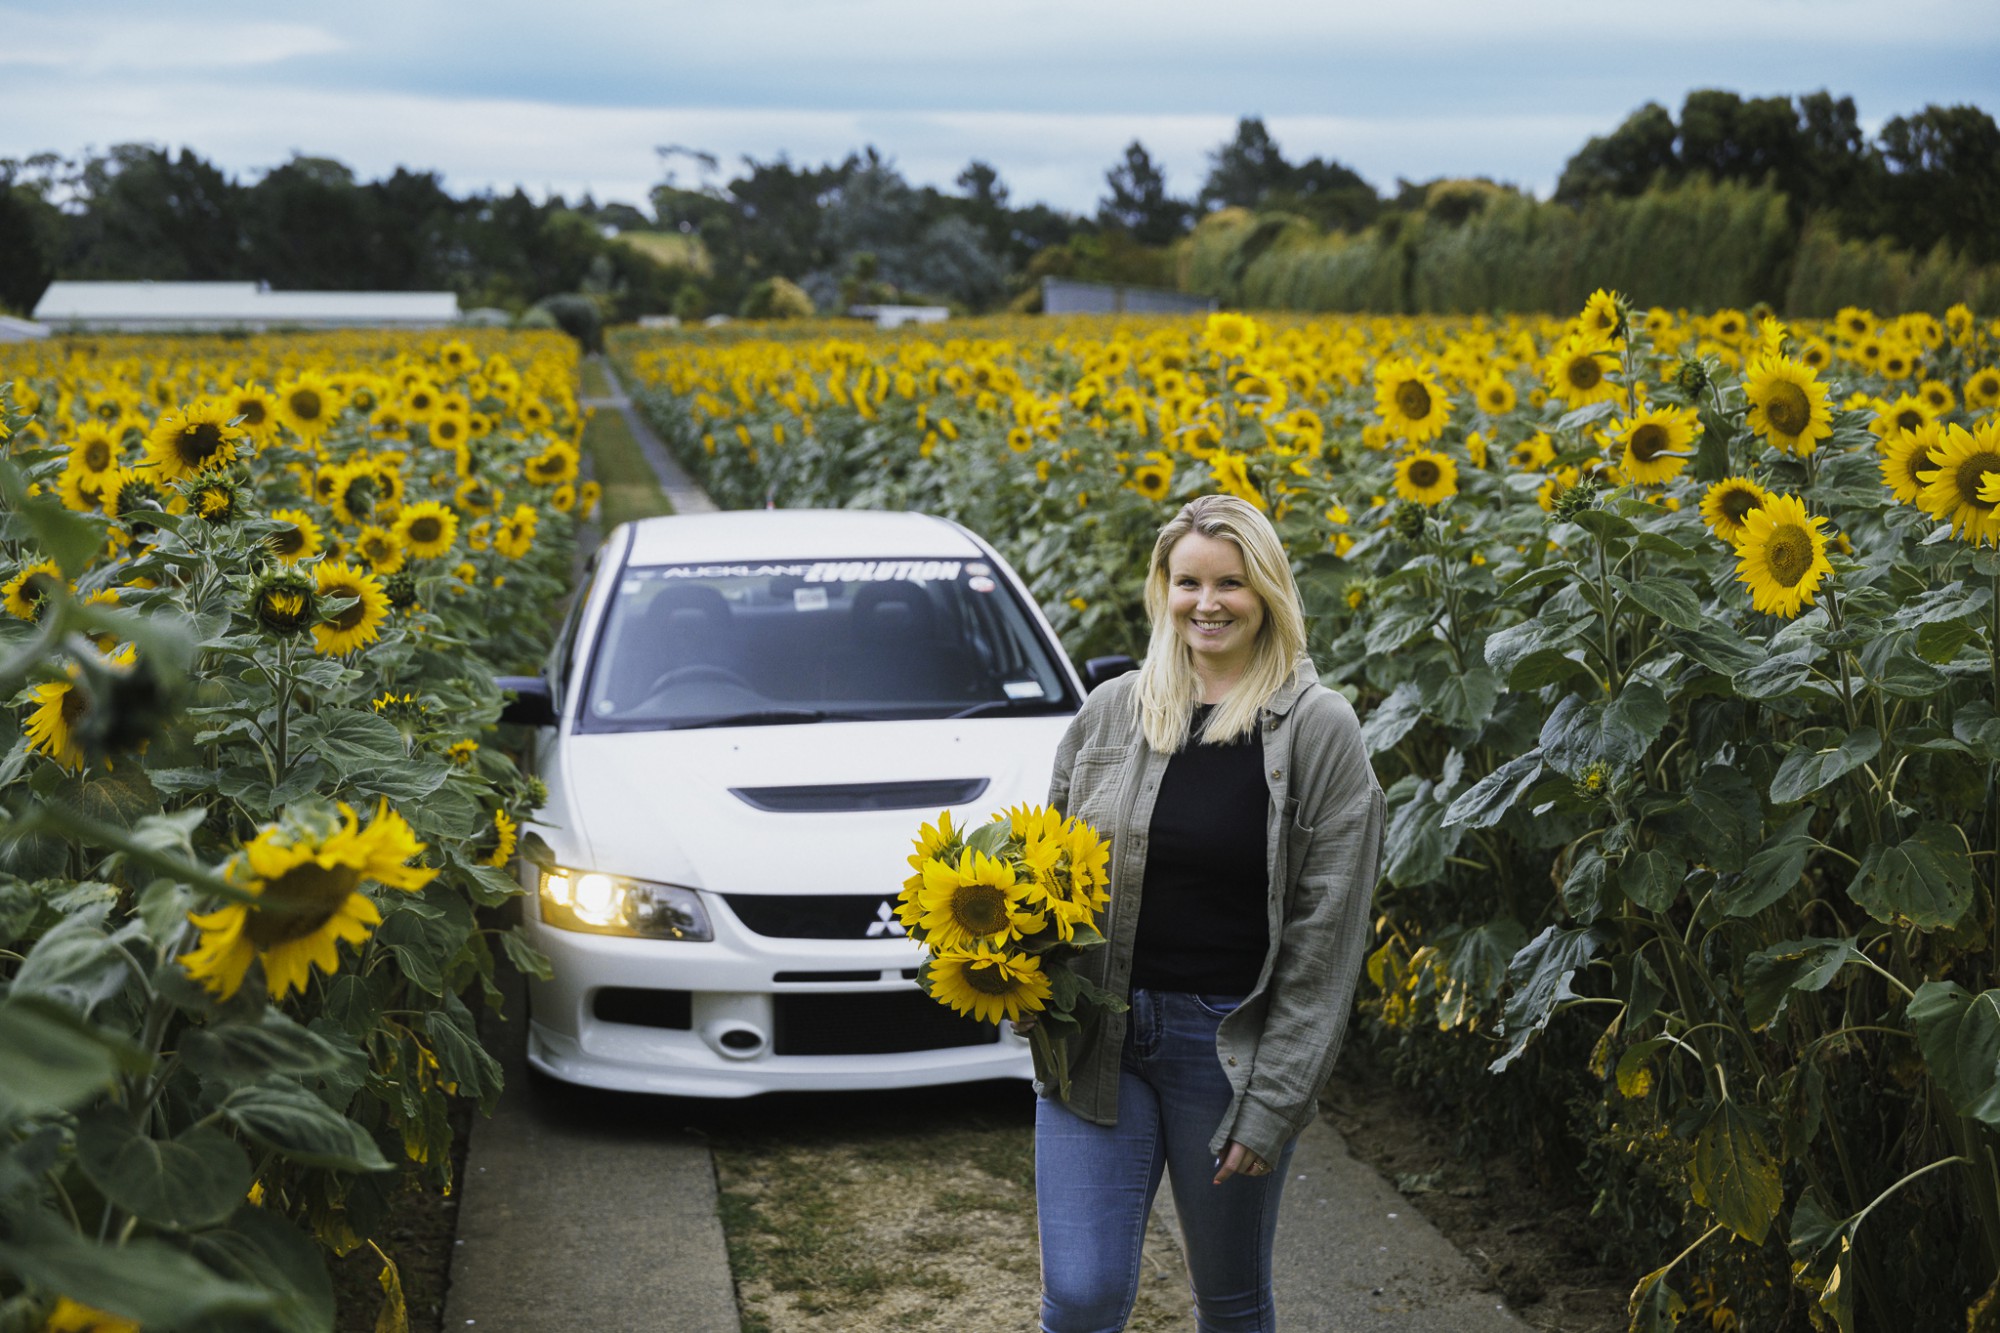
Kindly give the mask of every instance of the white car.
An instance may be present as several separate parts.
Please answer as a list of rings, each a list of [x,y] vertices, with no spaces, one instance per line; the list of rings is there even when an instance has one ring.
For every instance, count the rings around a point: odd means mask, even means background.
[[[947,808],[958,822],[982,821],[1007,805],[1044,800],[1055,748],[1084,688],[1022,582],[990,546],[957,524],[913,513],[777,510],[664,517],[621,526],[604,541],[541,678],[510,678],[509,720],[539,723],[534,760],[550,797],[523,829],[546,842],[554,868],[523,864],[528,934],[553,963],[553,979],[530,984],[529,1064],[560,1080],[606,1089],[734,1098],[772,1091],[886,1088],[1030,1075],[1026,1042],[997,1026],[959,1017],[913,984],[921,953],[892,915],[917,829]],[[1091,663],[1100,676],[1130,667],[1129,658]]]

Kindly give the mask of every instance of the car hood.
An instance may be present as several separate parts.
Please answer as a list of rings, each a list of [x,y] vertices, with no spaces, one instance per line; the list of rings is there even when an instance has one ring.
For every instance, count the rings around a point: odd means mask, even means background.
[[[939,808],[797,813],[759,810],[731,793],[731,788],[986,778],[990,785],[977,798],[951,811],[958,822],[982,822],[1006,806],[1045,800],[1056,747],[1070,718],[1044,717],[790,725],[611,734],[573,734],[566,739],[565,770],[590,869],[728,893],[892,892],[909,873],[906,859],[921,824],[935,820]]]

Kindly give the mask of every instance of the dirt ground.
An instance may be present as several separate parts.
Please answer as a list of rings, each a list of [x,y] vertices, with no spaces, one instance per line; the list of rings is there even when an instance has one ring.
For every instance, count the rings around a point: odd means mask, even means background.
[[[1035,1328],[1040,1283],[1034,1221],[1031,1097],[1022,1085],[1005,1083],[819,1102],[808,1119],[766,1107],[758,1120],[718,1132],[713,1139],[724,1220],[746,1333],[799,1333],[950,1328],[959,1333],[1015,1333]],[[1171,1238],[1157,1224],[1147,1237],[1141,1293],[1129,1328],[1147,1333],[1191,1333],[1193,1326],[1179,1254]]]
[[[1626,1299],[1637,1276],[1609,1272],[1595,1266],[1585,1239],[1595,1224],[1584,1205],[1549,1195],[1521,1160],[1507,1154],[1482,1161],[1461,1161],[1453,1151],[1451,1125],[1357,1060],[1344,1059],[1322,1099],[1324,1111],[1358,1158],[1373,1166],[1488,1276],[1518,1316],[1544,1333],[1625,1333]]]

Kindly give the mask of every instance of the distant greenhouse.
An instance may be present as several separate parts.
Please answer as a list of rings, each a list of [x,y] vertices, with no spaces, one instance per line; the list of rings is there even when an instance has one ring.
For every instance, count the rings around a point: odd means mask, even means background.
[[[59,332],[239,331],[258,332],[289,328],[416,328],[449,326],[462,322],[456,293],[448,291],[273,291],[255,282],[58,281],[50,284],[34,311],[34,320]]]

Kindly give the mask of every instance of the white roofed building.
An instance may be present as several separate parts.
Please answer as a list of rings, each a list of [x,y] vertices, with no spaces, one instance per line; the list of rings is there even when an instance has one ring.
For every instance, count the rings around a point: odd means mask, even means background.
[[[454,325],[462,320],[456,294],[448,291],[396,292],[272,291],[255,282],[58,281],[51,283],[34,310],[34,320],[58,332],[95,332],[264,331],[276,328],[422,328]]]

